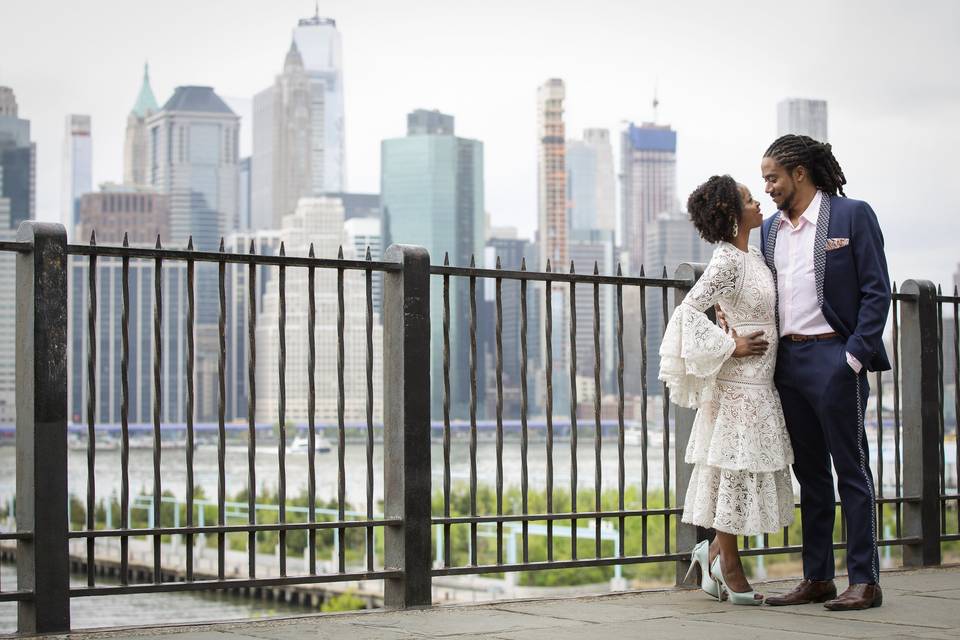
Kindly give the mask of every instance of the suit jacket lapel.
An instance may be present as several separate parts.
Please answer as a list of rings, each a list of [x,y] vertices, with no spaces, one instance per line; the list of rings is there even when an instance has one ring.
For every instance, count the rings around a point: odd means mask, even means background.
[[[814,264],[818,304],[822,309],[824,302],[824,281],[826,261],[826,239],[827,241],[830,218],[831,200],[829,194],[823,193],[821,199],[821,203],[818,216],[814,245]]]
[[[775,247],[781,220],[781,214],[778,210],[774,215],[769,227],[765,244],[765,260],[773,275],[775,295],[775,307],[774,312],[778,333],[779,335],[779,300],[778,281],[775,260]]]
[[[769,227],[765,244],[765,259],[768,267],[776,275],[775,258],[775,248],[780,222],[781,213],[779,211],[774,214]]]

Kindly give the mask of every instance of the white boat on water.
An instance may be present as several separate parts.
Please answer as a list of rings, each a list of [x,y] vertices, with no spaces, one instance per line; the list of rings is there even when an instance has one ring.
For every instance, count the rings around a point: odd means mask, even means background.
[[[307,435],[298,435],[291,444],[287,445],[286,450],[288,453],[309,451],[309,443]],[[321,436],[316,436],[314,442],[314,451],[317,453],[329,453],[332,449],[331,443]]]

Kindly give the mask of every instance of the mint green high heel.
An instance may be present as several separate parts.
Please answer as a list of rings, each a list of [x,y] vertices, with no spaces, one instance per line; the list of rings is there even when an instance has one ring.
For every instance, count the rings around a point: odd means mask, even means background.
[[[701,575],[701,589],[711,596],[718,599],[720,598],[720,593],[718,585],[711,575],[709,568],[709,542],[705,540],[698,543],[694,548],[691,554],[690,565],[683,582],[685,582],[691,577],[695,566],[699,566]]]
[[[736,592],[731,590],[728,586],[722,572],[720,555],[718,555],[712,564],[711,573],[713,577],[719,584],[719,589],[721,593],[725,593],[733,604],[740,605],[756,606],[762,604],[762,598],[756,598],[757,592],[753,590],[746,592]]]

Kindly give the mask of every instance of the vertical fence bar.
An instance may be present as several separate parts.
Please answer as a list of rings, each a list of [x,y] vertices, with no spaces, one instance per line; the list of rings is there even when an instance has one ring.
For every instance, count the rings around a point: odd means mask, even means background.
[[[662,461],[663,495],[664,510],[671,508],[670,485],[671,474],[669,453],[670,445],[670,432],[669,415],[670,411],[669,392],[668,386],[664,382],[662,386],[663,399]],[[661,340],[666,331],[666,326],[668,322],[668,288],[664,286],[661,290],[661,315],[662,325]],[[670,541],[671,535],[671,515],[665,510],[664,515],[664,553],[669,555],[671,547]],[[666,265],[662,271],[661,277],[667,279]]]
[[[286,523],[286,466],[285,462],[286,444],[286,385],[285,381],[286,365],[286,280],[285,267],[282,263],[278,268],[278,296],[279,300],[278,331],[279,346],[278,369],[278,384],[279,388],[278,407],[279,434],[278,443],[278,515],[280,524]],[[286,564],[287,538],[285,529],[280,529],[278,533],[279,561],[280,576],[286,576],[287,572]],[[279,256],[285,256],[285,244],[281,241],[279,252]]]
[[[906,280],[901,290],[905,297],[902,303],[901,334],[904,370],[911,373],[903,378],[903,424],[904,494],[909,498],[918,497],[920,501],[904,503],[904,532],[907,537],[918,537],[920,542],[905,545],[903,549],[903,563],[907,566],[926,566],[939,564],[941,559],[939,532],[940,519],[939,468],[939,418],[937,377],[939,377],[938,356],[936,287],[930,282],[922,280]]]
[[[599,284],[595,282],[593,286],[593,329],[594,351],[594,438],[595,458],[594,465],[595,495],[594,507],[597,512],[602,510],[601,502],[602,464],[601,454],[602,440],[601,407],[601,369],[600,336]],[[602,519],[598,517],[594,521],[595,531],[595,554],[597,558],[601,557],[601,527]],[[595,260],[593,275],[599,275],[598,264]]]
[[[937,349],[936,354],[937,360],[938,422],[939,437],[938,435],[939,451],[938,457],[940,492],[941,497],[946,494],[945,451],[945,400],[943,368],[943,346],[944,342],[942,292],[942,287],[937,285],[936,309],[937,335]],[[947,504],[946,500],[942,499],[939,508],[941,520],[940,529],[941,534],[946,534],[946,510]]]
[[[194,420],[195,394],[194,375],[195,353],[194,335],[195,311],[194,260],[188,259],[186,264],[187,288],[187,352],[186,375],[186,521],[187,527],[193,527],[194,489]],[[194,536],[191,532],[186,535],[186,581],[193,581],[193,552]],[[188,242],[187,251],[194,251],[192,236]]]
[[[688,465],[684,461],[686,446],[692,431],[696,410],[674,406],[675,426],[674,455],[676,471],[676,502],[678,506],[685,504],[687,486],[693,471],[692,465]],[[685,263],[678,266],[673,277],[678,280],[686,280],[688,284],[674,290],[673,309],[681,304],[686,294],[703,273],[706,265]],[[696,526],[684,523],[678,519],[676,534],[678,552],[691,549],[699,540],[706,539],[706,531]],[[681,584],[689,566],[689,559],[677,560],[675,580],[677,585]],[[665,506],[668,500],[669,484],[664,484]],[[716,319],[712,308],[706,311],[711,320]],[[667,423],[665,419],[664,431],[666,439]],[[666,406],[668,396],[664,397]]]
[[[62,225],[25,221],[18,228],[16,240],[32,244],[32,251],[18,253],[16,259],[16,340],[15,351],[17,379],[16,400],[16,522],[18,531],[33,533],[31,538],[17,541],[17,565],[18,589],[34,594],[31,599],[18,602],[18,633],[25,634],[68,632],[70,628],[69,580],[67,466],[67,276],[66,233]]]
[[[97,254],[90,253],[88,267],[88,303],[87,384],[87,404],[86,408],[88,445],[87,450],[87,482],[86,527],[89,532],[95,529],[96,498],[95,479],[96,440],[95,429],[96,403],[96,377],[97,325],[96,321],[97,311]],[[95,538],[89,537],[86,541],[86,567],[87,585],[91,587],[95,585]],[[92,230],[90,240],[91,248],[96,246],[96,233]]]
[[[373,410],[374,406],[373,395],[373,315],[372,270],[367,268],[365,272],[366,328],[366,411],[367,430],[366,451],[366,518],[372,521],[374,512],[374,462],[373,458],[374,444]],[[368,571],[374,571],[374,528],[367,526],[366,531],[366,555]],[[370,248],[367,245],[365,258],[368,262],[372,260]]]
[[[893,359],[892,368],[894,420],[894,445],[895,453],[894,460],[895,494],[896,498],[902,498],[903,490],[901,464],[902,456],[901,440],[900,367],[899,355],[900,351],[900,333],[899,329],[900,305],[897,295],[897,283],[893,282],[893,297],[891,305],[892,313],[892,330]],[[896,534],[898,538],[902,537],[902,523],[903,505],[899,500],[896,504],[895,519]]]
[[[312,524],[316,522],[316,494],[315,439],[316,435],[315,414],[316,401],[315,394],[316,346],[316,317],[315,278],[316,268],[311,264],[308,268],[308,356],[307,361],[308,393],[307,397],[308,409],[308,522]],[[311,575],[316,575],[316,528],[310,528],[308,535],[308,551],[309,555],[308,568]],[[313,243],[311,242],[308,255],[312,259],[316,257]]]
[[[387,527],[385,533],[385,567],[404,571],[404,577],[384,580],[384,602],[387,607],[427,606],[431,603],[431,507],[430,412],[430,265],[428,252],[424,248],[390,245],[385,254],[385,260],[400,263],[401,270],[385,273],[384,292],[384,508],[386,517],[403,519],[403,527]]]
[[[248,524],[256,524],[256,427],[255,422],[256,400],[256,379],[255,375],[256,359],[256,274],[257,267],[252,260],[248,266],[248,339],[247,343],[248,383]],[[248,534],[247,545],[248,549],[248,574],[250,578],[256,578],[256,533],[251,530]],[[251,239],[249,253],[253,256],[256,252],[254,240]]]
[[[529,491],[528,476],[528,403],[527,370],[528,347],[527,342],[527,280],[520,280],[520,342],[521,346],[520,377],[521,412],[520,416],[521,424],[521,501],[522,513],[526,516],[529,512],[528,495]],[[525,563],[529,562],[529,522],[525,520],[521,524],[522,546],[522,561]],[[525,258],[521,258],[521,272],[526,270]]]
[[[644,513],[641,517],[641,554],[645,556],[648,554],[648,517],[646,513],[648,506],[648,409],[647,357],[647,324],[646,301],[646,287],[642,283],[639,287],[639,299],[641,323],[640,328],[640,340],[641,354],[640,369],[641,391],[640,399],[641,443],[641,509]],[[642,279],[645,274],[643,265],[641,264],[639,274]]]
[[[960,312],[960,297],[958,297],[958,288],[955,284],[953,292],[953,325],[954,329],[953,338],[953,352],[954,390],[955,424],[954,429],[956,489],[957,493],[956,512],[958,532],[960,532]]]
[[[572,279],[569,285],[569,345],[568,364],[570,387],[569,391],[570,407],[570,507],[573,514],[578,513],[578,498],[577,500],[578,474],[577,450],[578,442],[577,407],[578,402],[576,388],[577,365],[576,330],[576,284]],[[574,517],[571,521],[571,559],[577,559],[577,537],[578,521]],[[574,263],[571,259],[570,268],[570,273],[575,274]]]
[[[884,426],[883,421],[883,388],[882,373],[878,370],[875,374],[875,382],[877,390],[876,406],[877,426],[877,467],[876,498],[884,498],[884,474],[883,451]],[[876,513],[877,517],[876,530],[879,538],[883,536],[883,528],[884,504],[877,504]]]
[[[125,255],[121,260],[122,270],[121,279],[121,362],[121,468],[120,526],[123,530],[129,528],[129,373],[129,269],[130,259]],[[129,539],[126,535],[120,538],[120,583],[125,586],[128,582]],[[124,233],[122,244],[125,248],[129,246],[127,233]]]
[[[442,401],[443,421],[443,504],[444,517],[450,518],[451,488],[451,469],[450,465],[451,443],[450,410],[450,302],[449,298],[450,278],[449,274],[443,274],[443,281],[443,364],[443,397]],[[444,545],[443,549],[444,557],[444,566],[449,567],[451,563],[451,527],[450,523],[445,523],[443,529]],[[449,266],[449,255],[445,252],[444,259],[444,266]]]
[[[552,283],[548,280],[545,284],[545,313],[544,317],[545,335],[545,379],[546,395],[545,400],[546,434],[546,504],[547,514],[553,514],[553,385],[552,374],[553,370],[552,329]],[[546,521],[547,533],[547,561],[553,561],[553,519]],[[546,267],[546,272],[551,273],[551,263],[547,258]]]
[[[469,337],[470,341],[469,350],[470,396],[469,414],[470,424],[470,516],[478,516],[477,507],[477,414],[477,356],[476,333],[476,277],[472,274],[469,278]],[[475,521],[470,523],[470,565],[477,565],[478,527]],[[475,269],[475,257],[471,255],[470,268]]]
[[[226,436],[225,425],[226,377],[226,296],[225,277],[226,263],[221,259],[218,263],[219,314],[218,321],[219,344],[218,367],[218,414],[217,461],[218,483],[217,506],[217,524],[222,527],[225,523],[225,500],[226,496],[225,459]],[[226,539],[224,531],[218,531],[217,536],[217,571],[218,579],[223,580],[225,576],[225,553]],[[219,250],[222,255],[225,250],[223,237],[221,237]]]
[[[617,414],[618,428],[617,432],[618,442],[618,508],[622,513],[625,509],[625,439],[624,406],[625,402],[624,391],[624,373],[625,369],[623,339],[623,285],[619,281],[616,285],[616,331],[617,353]],[[618,556],[623,557],[625,553],[625,518],[622,514],[618,519]],[[622,278],[622,268],[618,262],[617,267],[617,276]]]
[[[496,511],[498,516],[503,516],[503,364],[502,341],[502,278],[497,277],[495,281],[495,349],[496,384]],[[496,524],[496,552],[497,564],[503,564],[503,522],[498,520]],[[500,257],[496,257],[496,270],[501,268]]]
[[[161,527],[161,502],[162,496],[161,473],[161,429],[162,391],[161,380],[162,358],[162,322],[163,318],[162,299],[162,258],[158,256],[154,261],[154,292],[153,379],[153,487],[152,513],[154,526]],[[162,544],[162,535],[153,535],[153,580],[157,583],[162,582],[161,562]],[[156,241],[156,248],[161,249],[160,235]]]
[[[345,518],[346,497],[345,476],[345,391],[344,370],[345,366],[344,307],[344,272],[343,268],[337,268],[337,417],[338,439],[338,520],[342,522]],[[340,573],[345,572],[346,553],[345,528],[341,527],[337,529],[338,569]],[[338,261],[343,259],[342,246],[338,250]]]

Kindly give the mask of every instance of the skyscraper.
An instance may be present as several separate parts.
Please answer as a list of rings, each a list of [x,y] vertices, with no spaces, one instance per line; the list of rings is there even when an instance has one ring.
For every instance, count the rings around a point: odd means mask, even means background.
[[[147,127],[146,122],[148,118],[158,111],[159,107],[150,85],[149,74],[149,67],[145,63],[142,84],[135,103],[127,118],[124,148],[124,184],[131,185],[144,185],[149,184],[149,165]]]
[[[238,229],[250,229],[252,225],[251,208],[252,160],[251,156],[247,156],[240,159],[239,165],[238,182]]]
[[[293,39],[301,54],[304,68],[309,78],[310,90],[311,147],[311,169],[314,194],[347,191],[346,177],[344,103],[341,36],[333,19],[320,17],[317,12],[313,17],[299,20],[298,25],[293,32]]]
[[[483,145],[480,141],[458,137],[454,133],[451,117],[449,131],[444,133],[416,133],[421,130],[413,126],[406,137],[383,140],[381,147],[381,198],[384,222],[383,233],[393,243],[416,244],[428,249],[433,264],[441,264],[446,252],[452,265],[468,266],[473,255],[479,260],[483,245],[484,215],[484,190]],[[451,349],[453,366],[451,372],[451,410],[453,416],[465,417],[469,404],[469,372],[467,366],[469,293],[464,278],[453,278],[450,284]],[[442,322],[433,322],[431,328],[433,393],[432,398],[434,415],[440,416],[442,403]],[[442,291],[440,279],[433,279],[431,290],[431,317],[442,318]]]
[[[217,250],[221,236],[236,230],[238,226],[238,195],[239,161],[238,155],[239,119],[210,86],[180,86],[159,112],[147,118],[149,138],[149,183],[170,197],[170,241],[182,247],[192,235],[196,249]]]
[[[94,230],[99,244],[120,244],[126,234],[130,244],[136,244],[153,246],[158,237],[165,246],[169,239],[169,217],[168,196],[148,187],[133,187],[124,185],[106,184],[97,193],[87,193],[81,196],[75,237],[77,242],[87,242]]]
[[[541,256],[539,269],[544,269],[548,258],[555,268],[559,268],[567,263],[567,199],[565,153],[565,127],[563,117],[563,102],[565,98],[565,87],[562,79],[552,78],[538,88],[537,97],[538,165],[538,227]]]
[[[676,188],[676,161],[677,133],[667,125],[644,123],[638,127],[631,122],[621,134],[621,159],[622,229],[621,238],[629,257],[629,273],[637,274],[641,265],[645,263],[645,244],[647,228],[656,217],[663,213],[672,213],[677,209]]]
[[[380,261],[383,255],[382,235],[381,230],[382,221],[379,217],[355,217],[345,219],[343,224],[347,243],[353,247],[355,256],[359,259],[365,259],[368,248],[371,261]],[[382,304],[382,288],[383,284],[382,273],[374,272],[371,277],[372,299],[373,310],[379,318],[381,312]],[[346,216],[346,203],[343,197],[334,196],[341,200],[343,204],[345,218]]]
[[[665,266],[668,277],[672,277],[681,263],[708,263],[714,248],[701,238],[686,213],[676,212],[671,214],[661,214],[648,224],[645,247],[646,275],[659,278]],[[646,297],[646,330],[648,350],[647,359],[647,377],[650,393],[659,393],[663,390],[657,383],[659,368],[659,350],[664,329],[663,304],[659,290],[649,290]],[[625,323],[625,341],[640,342],[636,323]]]
[[[309,330],[307,309],[308,275],[306,268],[286,270],[285,296],[286,300],[286,394],[285,419],[303,425],[308,420],[308,352]],[[314,332],[316,351],[315,368],[316,420],[335,424],[338,416],[338,378],[329,373],[338,369],[337,271],[329,269],[318,269],[315,275],[316,323]],[[335,257],[340,246],[348,260],[356,257],[345,233],[343,205],[338,197],[301,198],[294,213],[285,217],[280,232],[287,255],[307,256],[311,242],[318,257]],[[362,272],[352,271],[344,274],[344,416],[346,421],[357,422],[366,420],[366,297]],[[256,328],[257,347],[256,370],[257,396],[256,416],[259,421],[276,423],[278,419],[279,392],[278,367],[280,342],[278,323],[279,304],[278,279],[273,277],[267,286]],[[373,418],[376,423],[382,420],[382,380],[381,359],[374,357],[373,362]],[[373,353],[382,353],[382,326],[374,319],[372,333]]]
[[[279,228],[283,216],[294,213],[298,199],[323,192],[315,189],[313,164],[316,160],[313,150],[314,132],[312,125],[312,104],[311,81],[304,68],[303,59],[295,41],[292,41],[284,62],[283,72],[276,76],[274,85],[258,93],[254,98],[254,124],[252,180],[252,218],[255,228]]]
[[[8,87],[0,87],[0,173],[2,173],[2,190],[0,196],[9,200],[10,215],[8,228],[16,229],[22,221],[35,218],[36,204],[35,190],[36,178],[36,145],[30,141],[30,121],[18,117],[18,106],[13,90]]]
[[[825,143],[828,139],[828,127],[827,104],[826,100],[817,100],[797,98],[788,98],[779,102],[777,106],[777,136],[789,134],[805,135]]]
[[[87,115],[67,115],[66,122],[62,162],[62,173],[61,220],[67,232],[68,238],[73,239],[80,214],[80,199],[82,195],[92,191],[92,157],[91,118]]]
[[[570,230],[615,230],[615,177],[612,148],[608,129],[586,129],[582,140],[569,139],[566,144],[567,188],[568,216]]]

